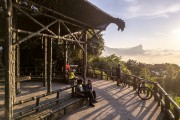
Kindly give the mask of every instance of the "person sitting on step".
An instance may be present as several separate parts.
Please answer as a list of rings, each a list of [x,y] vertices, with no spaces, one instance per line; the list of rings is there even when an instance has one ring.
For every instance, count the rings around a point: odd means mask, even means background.
[[[83,85],[83,81],[84,80],[80,79],[77,81],[77,85],[75,91],[75,92],[79,97],[88,98],[89,100],[89,106],[94,107],[96,106],[92,103],[95,101],[93,96],[92,92],[88,91],[85,91]]]
[[[92,83],[92,81],[90,80],[88,80],[88,84],[87,82],[85,89],[86,87],[86,91],[90,91],[93,95],[94,100],[96,100],[96,92],[93,88]],[[98,101],[96,101],[96,102],[97,102]]]

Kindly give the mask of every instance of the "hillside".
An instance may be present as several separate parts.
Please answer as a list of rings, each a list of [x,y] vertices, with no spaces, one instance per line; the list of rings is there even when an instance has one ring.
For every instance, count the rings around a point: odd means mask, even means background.
[[[131,59],[146,63],[154,64],[159,63],[174,63],[180,65],[180,51],[164,49],[145,50],[144,50],[142,45],[139,45],[134,47],[128,48],[112,48],[105,46],[104,50],[102,54],[102,56],[108,56],[114,54],[118,56],[121,56],[123,61],[124,60],[126,61],[130,59]]]

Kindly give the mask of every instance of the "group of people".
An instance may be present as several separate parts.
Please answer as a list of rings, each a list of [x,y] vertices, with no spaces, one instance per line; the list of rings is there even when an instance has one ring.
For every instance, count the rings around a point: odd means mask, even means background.
[[[75,91],[75,95],[76,93],[78,97],[88,98],[89,100],[89,106],[94,107],[95,105],[93,104],[97,102],[96,99],[96,93],[94,89],[93,88],[91,79],[90,81],[89,79],[86,85],[82,79],[78,79],[77,81],[77,85]]]
[[[69,73],[69,80],[71,85],[74,85],[75,81],[77,84],[76,88],[75,93],[80,97],[88,98],[89,100],[89,106],[95,107],[93,106],[96,106],[92,103],[98,102],[96,100],[96,93],[93,89],[92,82],[91,80],[88,80],[87,84],[85,84],[83,79],[78,79],[75,75],[73,70],[69,68],[71,67],[67,66],[66,67]],[[117,80],[116,78],[117,84],[118,87],[121,82],[121,68],[119,63],[118,66],[116,68],[116,74]]]
[[[90,80],[89,79],[86,85],[85,82],[83,79],[78,79],[78,77],[76,77],[75,72],[71,67],[70,69],[70,66],[67,62],[66,67],[66,73],[67,73],[69,78],[69,82],[71,86],[75,85],[75,83],[77,83],[76,90],[75,88],[75,93],[76,93],[78,97],[82,97],[90,99],[89,100],[89,106],[93,107],[96,105],[92,104],[97,102],[96,99],[96,92],[93,90],[92,81]]]

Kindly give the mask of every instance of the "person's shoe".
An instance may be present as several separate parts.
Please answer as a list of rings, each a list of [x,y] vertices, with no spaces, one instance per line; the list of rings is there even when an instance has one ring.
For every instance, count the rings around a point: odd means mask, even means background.
[[[89,104],[89,106],[94,107],[96,106],[93,104]]]

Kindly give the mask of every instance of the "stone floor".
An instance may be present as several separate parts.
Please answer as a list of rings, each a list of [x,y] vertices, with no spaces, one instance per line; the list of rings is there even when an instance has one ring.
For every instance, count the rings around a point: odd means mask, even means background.
[[[62,119],[65,120],[161,120],[160,107],[157,106],[157,103],[155,103],[153,97],[149,100],[145,101],[140,99],[137,95],[135,91],[133,91],[132,87],[128,88],[128,87],[123,88],[118,86],[116,86],[116,83],[112,81],[98,80],[93,80],[94,89],[96,90],[98,103],[95,104],[95,107],[92,107],[86,106],[75,111]],[[46,89],[42,87],[42,83],[40,82],[24,82],[21,84],[22,92],[22,93],[17,96],[17,101],[20,100],[28,98],[32,96],[36,96],[41,94],[46,93]],[[2,107],[4,103],[4,87],[1,83],[0,86],[0,118],[2,118],[3,112],[3,111]],[[57,82],[53,82],[52,87],[53,85],[53,90],[62,88],[63,87],[67,86],[67,84],[61,84]],[[16,108],[23,108],[23,106],[19,106]]]
[[[116,83],[111,81],[97,80],[93,82],[94,88],[96,90],[98,103],[95,104],[95,107],[92,107],[86,106],[74,112],[68,116],[62,119],[65,120],[161,120],[160,107],[157,106],[157,103],[155,103],[153,97],[149,100],[145,101],[140,99],[137,95],[135,91],[134,92],[132,88],[125,87],[127,88],[123,88],[116,86]]]

